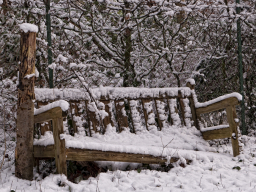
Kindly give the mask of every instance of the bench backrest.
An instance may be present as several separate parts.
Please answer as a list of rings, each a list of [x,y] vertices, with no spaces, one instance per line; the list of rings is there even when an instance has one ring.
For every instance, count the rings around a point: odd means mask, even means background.
[[[145,130],[160,130],[168,125],[185,126],[187,127],[196,126],[198,129],[192,91],[189,87],[171,88],[125,88],[99,87],[101,88],[90,89],[94,100],[98,100],[97,107],[93,106],[93,103],[90,102],[92,99],[86,90],[69,88],[61,90],[62,89],[46,89],[48,88],[39,89],[35,88],[36,103],[38,107],[60,99],[67,100],[70,104],[70,109],[68,117],[70,127],[72,127],[71,133],[78,132],[83,132],[85,129],[87,136],[97,132],[104,134],[108,125],[117,127],[117,132],[121,132],[125,129],[130,129],[130,131],[134,133]],[[43,135],[45,131],[50,130],[49,125],[41,126],[41,132]]]

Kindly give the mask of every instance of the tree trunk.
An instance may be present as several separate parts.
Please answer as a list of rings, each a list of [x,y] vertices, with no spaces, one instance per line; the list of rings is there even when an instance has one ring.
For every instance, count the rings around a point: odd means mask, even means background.
[[[33,180],[33,141],[34,119],[34,105],[33,100],[35,99],[34,90],[35,75],[35,64],[36,42],[36,32],[30,32],[26,33],[22,32],[21,34],[20,49],[20,57],[19,76],[18,95],[17,118],[17,137],[16,150],[15,175],[20,178],[29,180]]]

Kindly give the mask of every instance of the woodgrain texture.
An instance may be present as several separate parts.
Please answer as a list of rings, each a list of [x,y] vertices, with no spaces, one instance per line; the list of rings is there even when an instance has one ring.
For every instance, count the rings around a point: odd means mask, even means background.
[[[47,121],[49,122],[45,122],[42,124],[40,124],[40,127],[41,135],[45,135],[43,134],[47,131],[52,131],[51,126],[51,121]],[[38,101],[37,104],[38,109],[40,107],[48,104],[50,102],[44,102]]]
[[[55,156],[54,145],[50,145],[45,147],[46,146],[40,146],[34,145],[34,150],[33,148],[34,154],[34,158],[54,158]]]
[[[60,118],[54,118],[53,121],[53,134],[54,140],[55,162],[56,166],[58,175],[59,174],[63,174],[67,175],[66,155],[65,140],[60,140],[60,134],[64,133],[63,132],[63,121],[62,117],[58,117]]]
[[[109,100],[101,100],[102,104],[103,102],[105,106],[105,110],[108,114],[108,116],[107,116],[103,119],[104,131],[104,133],[109,123],[111,126],[114,126],[114,123],[111,118],[112,117],[112,113],[111,109],[109,105],[111,105],[111,101]]]
[[[128,127],[128,118],[126,114],[124,102],[124,100],[115,100],[116,116],[118,124],[119,130],[119,132],[122,132],[123,129]]]
[[[66,115],[67,114],[63,113],[61,108],[60,107],[56,107],[54,108],[53,108],[47,111],[34,116],[34,123],[41,123],[51,120],[55,118],[61,117],[65,117]]]
[[[125,153],[117,152],[105,151],[101,151],[85,149],[80,149],[68,148],[70,149],[66,149],[67,159],[67,160],[80,161],[112,161],[129,162],[133,162],[151,164],[163,164],[167,161],[166,158],[162,157],[156,157],[151,155],[139,154]],[[176,162],[179,158],[171,158],[170,163]]]
[[[36,33],[26,33],[22,32],[21,34],[20,47],[21,45],[20,52],[19,79],[18,92],[17,115],[17,130],[16,132],[17,136],[16,149],[15,172],[15,176],[22,179],[33,180],[33,139],[34,123],[33,119],[34,113],[34,105],[33,100],[35,99],[34,88],[34,84],[35,78],[33,75],[35,72],[35,64],[36,42]],[[28,78],[27,74],[28,75],[32,75],[32,77]]]
[[[221,139],[231,137],[232,133],[231,135],[231,131],[230,127],[226,128],[225,128],[213,130],[202,132],[203,138],[206,140]]]
[[[207,113],[219,110],[224,109],[230,106],[234,106],[239,104],[239,102],[237,98],[235,97],[232,97],[225,99],[215,103],[209,105],[205,107],[196,108],[196,113],[198,117],[200,114]]]
[[[233,135],[231,137],[233,151],[233,155],[234,157],[240,154],[239,147],[238,137],[239,137],[237,129],[238,125],[235,121],[234,119],[237,118],[236,113],[235,107],[234,106],[230,106],[226,108],[227,113],[227,117],[231,131]]]
[[[149,115],[153,113],[153,106],[151,111],[146,110],[145,105],[149,104],[151,101],[151,99],[149,98],[147,99],[143,99],[141,100],[142,102],[143,111],[145,120],[146,128],[148,131],[151,124],[152,125],[156,125],[152,123],[149,123],[148,121],[148,117],[151,116]]]

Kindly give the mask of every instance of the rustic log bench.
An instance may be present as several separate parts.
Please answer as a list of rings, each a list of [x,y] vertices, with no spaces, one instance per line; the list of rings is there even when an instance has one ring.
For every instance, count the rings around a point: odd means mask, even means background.
[[[167,156],[162,153],[150,153],[154,148],[150,149],[148,153],[133,152],[137,149],[130,150],[125,148],[120,151],[110,150],[106,146],[105,150],[97,148],[97,144],[77,149],[76,145],[68,145],[65,141],[65,133],[91,136],[97,134],[105,134],[109,126],[116,129],[117,133],[128,132],[137,133],[145,131],[154,132],[160,131],[169,125],[180,126],[184,126],[187,128],[196,127],[201,133],[205,140],[209,140],[227,138],[231,138],[232,142],[233,154],[235,156],[239,155],[239,132],[235,106],[238,105],[241,99],[241,95],[237,93],[226,95],[204,103],[197,102],[194,85],[188,82],[187,87],[173,88],[110,88],[112,87],[92,89],[93,97],[99,101],[97,107],[93,106],[89,94],[77,89],[66,89],[62,90],[54,89],[35,89],[36,101],[37,107],[43,106],[60,99],[68,101],[70,105],[68,111],[62,110],[61,107],[50,107],[47,111],[37,112],[34,118],[34,124],[40,124],[40,128],[36,132],[37,137],[42,136],[49,131],[53,131],[53,141],[47,144],[40,144],[34,141],[34,158],[55,158],[57,173],[63,174],[67,174],[66,160],[79,161],[109,161],[132,162],[151,164],[156,164],[173,163],[180,159],[176,156]],[[228,124],[205,128],[199,115],[220,110],[225,108],[227,116]],[[63,120],[68,123],[64,127]],[[87,145],[85,140],[81,145]],[[74,144],[76,137],[72,141]],[[185,159],[186,163],[190,159]]]

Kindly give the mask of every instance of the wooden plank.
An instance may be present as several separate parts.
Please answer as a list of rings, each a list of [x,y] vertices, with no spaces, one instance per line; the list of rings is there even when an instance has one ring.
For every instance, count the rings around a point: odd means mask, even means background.
[[[34,145],[34,158],[54,158],[55,156],[54,145],[44,146],[42,146]]]
[[[168,100],[168,106],[169,108],[171,121],[172,125],[180,126],[181,124],[181,120],[179,116],[177,105],[177,98],[173,99],[173,98],[169,99]]]
[[[228,122],[231,129],[232,136],[231,137],[233,151],[233,155],[234,157],[240,154],[239,147],[238,137],[239,137],[237,129],[238,125],[239,124],[235,122],[234,118],[237,118],[236,113],[235,107],[233,106],[228,106],[226,109]]]
[[[159,102],[164,102],[164,99],[155,99],[154,102],[155,100],[156,112],[157,112],[158,124],[160,131],[162,130],[164,123],[164,121],[166,120],[162,119],[162,115],[164,115],[163,111],[161,110],[165,110],[161,108]]]
[[[191,111],[192,116],[193,124],[198,130],[200,129],[197,118],[196,110],[194,100],[193,98],[188,98],[189,100],[189,104]]]
[[[57,118],[53,119],[53,134],[54,140],[55,162],[58,174],[62,174],[67,175],[66,154],[65,143],[65,142],[64,138],[62,141],[60,138],[60,134],[64,133],[63,132],[63,121],[62,117],[59,118]]]
[[[190,88],[192,93],[191,95],[193,96],[188,98],[189,100],[189,105],[191,110],[192,118],[193,122],[194,122],[193,124],[199,131],[200,129],[197,117],[195,105],[194,100],[195,93],[194,89],[195,87],[194,83],[193,86],[189,81],[188,83],[187,81],[186,86]]]
[[[92,105],[91,107],[89,103],[87,106],[88,110],[87,109],[90,121],[90,125],[92,129],[91,132],[92,130],[96,133],[100,132],[100,123],[98,117],[99,119],[97,112],[96,114],[96,109],[94,109]]]
[[[61,108],[60,107],[57,107],[53,108],[47,111],[40,114],[34,116],[34,123],[40,123],[51,120],[55,118],[61,117],[65,117],[66,115],[67,114],[63,113]]]
[[[129,127],[128,124],[128,118],[126,114],[124,102],[124,100],[117,100],[113,101],[115,102],[116,113],[117,123],[118,121],[119,132],[121,132],[125,129],[123,128],[127,128]]]
[[[52,131],[51,127],[50,124],[51,126],[51,121],[47,121],[49,122],[45,122],[42,124],[43,123],[39,124],[41,133],[41,135],[44,135],[46,131]],[[46,105],[50,102],[47,102],[37,101],[37,107],[40,108],[38,107]]]
[[[135,107],[131,106],[131,103],[130,98],[128,101],[130,113],[130,117],[132,124],[132,132],[135,133],[136,133],[136,129],[134,125],[134,121],[133,110],[137,110],[136,109],[132,109]]]
[[[205,131],[200,132],[202,133],[204,139],[206,140],[221,139],[231,137],[232,133],[231,135],[231,131],[230,127],[225,128],[206,131]]]
[[[77,129],[76,122],[74,120],[73,116],[75,115],[76,116],[80,116],[78,115],[78,111],[77,107],[76,102],[72,101],[69,101],[70,106],[70,110],[72,125],[74,133],[77,133]]]
[[[108,117],[107,115],[103,120],[104,129],[106,130],[107,126],[110,124],[112,126],[114,126],[114,123],[111,118],[112,116],[112,111],[110,106],[108,105],[111,105],[111,101],[109,100],[100,100],[100,102],[104,103],[105,107],[105,111],[108,113]]]
[[[192,118],[192,111],[190,107],[190,102],[188,98],[185,98],[180,101],[183,103],[184,122],[184,123],[187,128],[191,127],[194,122]]]
[[[150,98],[146,99],[142,99],[143,112],[144,114],[145,122],[147,130],[150,130],[152,126],[155,126],[155,117],[153,123],[151,120],[150,122],[148,121],[150,116],[152,116],[152,114],[154,115],[153,109],[152,105],[151,101],[152,102]],[[151,105],[152,110],[151,108],[151,110],[148,110],[145,106],[147,105]]]
[[[81,149],[69,148],[67,149],[66,150],[67,160],[78,161],[109,161],[130,162],[142,163],[151,164],[165,164],[167,160],[166,159],[165,157],[156,157],[152,155],[139,154],[125,153],[118,152],[104,151],[93,150],[85,149]],[[170,159],[170,163],[177,162],[178,158],[173,157]]]
[[[219,110],[224,109],[230,106],[234,106],[239,104],[239,102],[237,98],[235,97],[229,97],[231,98],[227,98],[218,102],[211,104],[205,107],[196,108],[196,113],[198,117],[200,114],[207,113]]]
[[[181,119],[183,120],[181,120],[184,126],[187,126],[185,120],[185,108],[183,100],[181,96],[182,95],[180,89],[178,92],[178,101],[180,108],[182,118]]]
[[[87,100],[85,101],[86,115],[89,129],[88,127],[88,131],[89,130],[87,134],[90,136],[92,136],[91,129],[91,124],[89,114],[88,105],[88,101]]]

